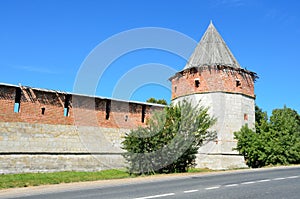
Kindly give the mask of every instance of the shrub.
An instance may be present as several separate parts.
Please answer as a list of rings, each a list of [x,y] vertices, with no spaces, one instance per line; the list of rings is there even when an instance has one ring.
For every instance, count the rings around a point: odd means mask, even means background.
[[[215,119],[209,116],[208,112],[208,108],[194,106],[189,102],[184,101],[176,105],[172,105],[165,107],[164,111],[155,113],[148,123],[147,127],[140,127],[127,134],[123,142],[123,149],[127,151],[123,155],[128,162],[128,168],[130,173],[142,174],[161,173],[186,172],[188,168],[195,166],[195,160],[197,152],[204,140],[214,139],[215,133],[208,130],[215,123]]]
[[[234,133],[235,137],[238,141],[236,149],[244,156],[248,166],[253,167],[260,167],[268,165],[275,165],[298,164],[300,163],[300,117],[296,111],[286,107],[282,109],[276,109],[272,111],[272,115],[269,122],[267,116],[260,108],[256,108],[256,130],[249,129],[248,126],[243,126],[240,131]]]

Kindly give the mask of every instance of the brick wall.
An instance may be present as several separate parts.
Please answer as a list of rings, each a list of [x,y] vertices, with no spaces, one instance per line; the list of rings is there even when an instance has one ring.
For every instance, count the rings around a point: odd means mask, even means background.
[[[0,108],[0,120],[3,121],[7,120],[14,121],[16,118],[15,119],[16,115],[14,112],[14,108],[15,94],[16,89],[12,87],[5,86],[1,86],[0,89],[0,99],[1,103]]]
[[[38,172],[64,171],[69,170],[86,171],[90,171],[115,168],[124,168],[126,164],[122,155],[123,151],[121,145],[124,135],[132,129],[140,125],[145,125],[147,120],[151,115],[153,111],[158,111],[162,110],[164,106],[147,103],[132,102],[95,97],[85,96],[67,93],[9,85],[0,85],[0,174],[7,173]],[[15,109],[15,104],[19,104],[19,110]]]
[[[154,110],[162,110],[164,106],[145,103],[139,103],[95,97],[84,96],[80,95],[73,95],[66,93],[49,90],[36,89],[28,87],[21,87],[10,85],[0,85],[0,122],[23,122],[49,124],[71,125],[92,126],[98,126],[112,128],[125,128],[129,129],[134,128],[140,125],[144,125]],[[19,111],[15,112],[14,107],[16,103],[19,103]],[[17,99],[18,88],[20,93],[19,100]]]
[[[176,99],[178,97],[196,93],[218,92],[237,93],[252,97],[255,97],[254,92],[254,84],[255,74],[245,70],[241,69],[237,69],[230,67],[203,67],[199,68],[191,68],[176,74],[175,76],[171,78],[172,86],[172,99]]]

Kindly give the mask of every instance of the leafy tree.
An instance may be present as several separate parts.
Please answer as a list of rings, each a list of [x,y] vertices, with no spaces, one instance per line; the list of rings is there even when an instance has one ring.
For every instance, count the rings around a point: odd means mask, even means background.
[[[268,121],[268,117],[267,112],[263,112],[261,108],[259,108],[256,104],[255,107],[255,124],[256,132],[259,133],[261,132],[259,131],[265,132],[263,131],[268,131],[269,126]]]
[[[129,164],[128,168],[130,173],[144,174],[159,173],[186,172],[189,167],[195,166],[195,160],[197,152],[204,140],[215,139],[215,133],[208,130],[215,123],[215,119],[209,116],[207,112],[207,108],[197,106],[193,107],[191,103],[185,101],[176,105],[171,105],[165,108],[164,111],[155,113],[148,123],[148,126],[143,128],[141,127],[126,134],[124,141],[122,142],[123,147],[126,151],[123,155]]]
[[[167,105],[167,101],[164,99],[156,99],[152,97],[150,98],[145,102],[160,104]]]
[[[281,164],[300,163],[300,116],[296,111],[291,109],[284,106],[284,109],[276,109],[272,111],[272,115],[270,118],[270,127],[273,131],[272,135],[273,139],[272,140],[274,148],[271,155],[270,160],[267,160],[272,164],[279,163]]]
[[[257,168],[258,167],[264,166],[264,162],[263,160],[264,156],[263,152],[264,150],[262,141],[260,137],[260,134],[258,134],[247,126],[248,125],[244,125],[239,132],[235,132],[234,134],[236,139],[238,140],[236,149],[240,152],[239,153],[243,155],[246,161],[246,164],[251,167]]]
[[[244,156],[248,166],[253,167],[260,167],[268,165],[287,164],[296,164],[300,163],[300,116],[296,111],[284,106],[284,109],[277,109],[273,110],[269,122],[267,115],[258,107],[256,107],[256,131],[248,128],[248,126],[244,126],[240,131],[234,133],[235,137],[238,141],[236,149]]]
[[[272,111],[272,115],[270,118],[270,124],[271,126],[275,131],[284,132],[288,134],[292,134],[295,132],[299,132],[300,130],[300,117],[298,113],[290,108],[287,108],[285,105],[283,109],[276,109]]]

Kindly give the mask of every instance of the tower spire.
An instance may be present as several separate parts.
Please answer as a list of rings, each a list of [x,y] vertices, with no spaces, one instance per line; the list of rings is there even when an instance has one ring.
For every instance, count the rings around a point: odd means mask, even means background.
[[[193,67],[199,67],[207,65],[211,66],[216,65],[224,65],[233,67],[237,68],[241,68],[238,62],[233,55],[223,39],[213,24],[212,19],[206,31],[197,46],[195,50],[189,59],[189,60],[184,68],[185,69]]]

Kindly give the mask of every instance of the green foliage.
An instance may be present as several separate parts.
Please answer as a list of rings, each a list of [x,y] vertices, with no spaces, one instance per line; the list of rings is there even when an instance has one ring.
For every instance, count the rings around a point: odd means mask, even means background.
[[[152,97],[150,98],[145,102],[160,104],[165,105],[167,105],[167,101],[164,99],[156,99]]]
[[[123,147],[126,151],[123,155],[129,164],[129,172],[139,174],[167,173],[180,172],[185,172],[191,167],[195,166],[195,160],[197,151],[202,144],[204,140],[214,139],[215,133],[208,130],[214,123],[215,119],[210,117],[207,112],[207,108],[197,106],[193,107],[191,103],[184,101],[183,103],[179,103],[176,105],[172,105],[165,107],[164,111],[154,113],[153,117],[148,121],[148,126],[143,128],[141,127],[126,134],[125,139],[122,143]]]
[[[236,149],[244,156],[248,166],[253,167],[260,167],[268,165],[275,165],[298,164],[300,163],[300,116],[296,111],[286,107],[282,109],[277,109],[273,110],[269,122],[266,113],[257,107],[256,108],[256,131],[248,128],[248,126],[244,126],[240,131],[234,133],[235,137],[238,141]]]
[[[267,113],[262,111],[262,109],[260,109],[256,104],[255,109],[255,121],[256,119],[255,124],[256,132],[259,133],[261,132],[259,131],[265,132],[263,131],[268,131],[269,126],[268,123],[268,118]]]

